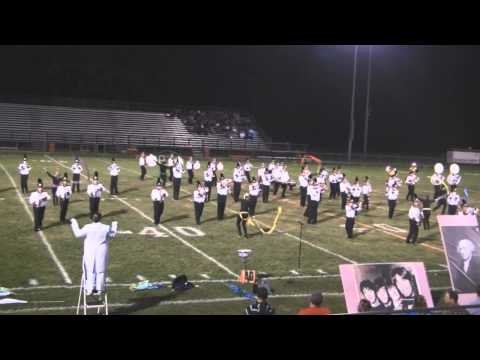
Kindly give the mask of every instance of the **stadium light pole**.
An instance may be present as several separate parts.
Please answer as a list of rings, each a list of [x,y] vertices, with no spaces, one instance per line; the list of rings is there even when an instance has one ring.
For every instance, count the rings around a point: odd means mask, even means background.
[[[372,50],[373,46],[371,45],[370,44],[369,49],[368,65],[367,86],[366,102],[365,123],[364,133],[363,154],[365,159],[367,155],[368,135],[368,130],[370,111],[370,93],[371,79],[372,57]]]
[[[355,45],[354,50],[354,62],[353,73],[352,96],[351,110],[350,119],[350,131],[348,143],[348,160],[350,163],[351,159],[352,145],[354,138],[354,119],[355,97],[356,85],[357,65],[357,61],[358,55],[359,45]]]

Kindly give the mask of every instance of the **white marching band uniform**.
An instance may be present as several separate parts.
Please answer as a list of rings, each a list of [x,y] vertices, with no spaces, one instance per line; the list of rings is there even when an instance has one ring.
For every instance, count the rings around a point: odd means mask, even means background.
[[[101,198],[102,191],[105,191],[106,189],[101,183],[95,184],[92,183],[88,185],[87,189],[87,193],[89,197],[97,198]]]
[[[20,175],[29,175],[29,174],[31,170],[31,167],[32,166],[28,165],[27,161],[23,161],[18,167],[18,168]]]
[[[447,184],[451,186],[454,185],[458,186],[460,184],[462,177],[458,174],[449,174],[446,180]]]
[[[115,163],[113,163],[107,167],[107,169],[109,172],[110,176],[118,176],[120,171],[120,167]]]
[[[108,241],[116,235],[116,221],[110,226],[99,223],[101,222],[87,224],[81,230],[76,219],[71,219],[71,227],[75,237],[80,238],[85,237],[84,244],[83,266],[85,273],[85,290],[88,296],[92,293],[94,289],[98,292],[104,292],[108,260]]]

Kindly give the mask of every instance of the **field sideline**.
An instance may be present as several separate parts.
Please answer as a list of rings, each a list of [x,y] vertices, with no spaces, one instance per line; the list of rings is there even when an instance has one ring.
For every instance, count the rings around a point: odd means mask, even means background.
[[[168,197],[160,226],[154,228],[150,191],[159,172],[158,168],[149,168],[146,180],[140,182],[137,161],[131,157],[116,156],[120,169],[118,197],[103,193],[100,209],[105,223],[118,220],[120,232],[110,245],[109,286],[109,302],[114,305],[110,313],[123,314],[240,314],[249,301],[236,297],[225,284],[235,278],[243,267],[236,250],[247,247],[254,251],[247,267],[270,275],[275,294],[270,301],[279,314],[295,314],[299,307],[307,306],[310,292],[321,290],[326,294],[325,303],[336,313],[346,312],[337,265],[348,263],[405,261],[423,261],[427,267],[430,286],[439,291],[449,286],[450,282],[435,214],[431,217],[431,230],[420,230],[418,246],[407,245],[404,241],[408,227],[406,185],[402,186],[394,220],[387,219],[387,207],[384,195],[385,165],[343,165],[343,170],[349,178],[369,176],[373,187],[370,210],[359,215],[356,225],[357,236],[352,240],[347,239],[344,228],[344,212],[340,210],[340,199],[320,203],[318,225],[304,225],[301,264],[298,270],[299,225],[304,209],[299,206],[299,192],[297,187],[283,199],[271,197],[271,203],[257,205],[257,219],[266,227],[271,225],[278,206],[284,208],[277,229],[272,235],[263,235],[255,228],[249,227],[251,238],[238,238],[234,214],[240,208],[229,195],[227,202],[226,220],[216,221],[216,190],[212,196],[212,201],[206,204],[201,225],[195,225],[192,200],[193,187],[183,177],[180,201],[173,200],[171,184],[167,182]],[[43,233],[34,233],[30,207],[19,192],[19,177],[16,169],[22,158],[22,153],[0,153],[0,247],[1,257],[0,286],[14,289],[14,298],[28,300],[28,304],[0,305],[0,314],[74,314],[81,275],[82,241],[74,238],[69,226],[58,223],[59,209],[50,202],[46,210]],[[43,168],[52,172],[57,168],[62,175],[72,165],[74,154],[57,154],[29,153],[28,158],[33,169],[29,178],[29,191],[34,190],[38,176],[48,188],[51,183]],[[167,287],[156,291],[132,293],[127,286],[142,279],[168,282],[178,274],[186,274],[198,286],[186,293],[173,295]],[[77,218],[81,226],[88,223],[88,199],[85,192],[87,181],[82,177],[80,194],[74,192],[67,216]],[[460,194],[465,186],[469,191],[471,204],[480,205],[478,168],[462,166]],[[102,183],[108,190],[110,178],[106,169],[111,157],[90,154],[81,157],[88,164],[90,175],[97,169]],[[420,195],[432,194],[432,188],[427,177],[433,173],[433,166],[421,168],[416,192]],[[289,175],[296,179],[300,169],[299,162],[289,162]],[[234,162],[224,159],[226,177],[231,178]],[[394,164],[400,171],[400,177],[405,178],[409,164]],[[328,169],[337,164],[325,163]],[[255,167],[262,161],[252,160]],[[246,290],[251,290],[250,286],[242,286]],[[244,184],[242,194],[248,187]],[[207,162],[202,161],[202,170]]]

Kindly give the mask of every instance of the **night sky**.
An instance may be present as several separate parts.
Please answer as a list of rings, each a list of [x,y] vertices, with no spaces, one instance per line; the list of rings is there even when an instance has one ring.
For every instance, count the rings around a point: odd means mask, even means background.
[[[251,110],[261,125],[274,140],[311,144],[325,151],[346,151],[349,125],[352,87],[353,49],[352,45],[232,46],[58,46],[0,46],[0,93],[6,95],[28,94],[33,95],[78,97],[205,106],[237,107]],[[375,45],[373,49],[369,151],[441,154],[449,147],[467,147],[480,148],[480,46],[393,46]],[[360,47],[356,100],[356,125],[354,151],[362,151],[365,110],[368,45]]]

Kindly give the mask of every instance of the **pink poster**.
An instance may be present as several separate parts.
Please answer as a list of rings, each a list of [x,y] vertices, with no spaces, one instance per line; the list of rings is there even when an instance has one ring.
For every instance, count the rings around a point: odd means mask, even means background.
[[[467,303],[480,284],[480,231],[476,216],[462,216],[440,215],[437,217],[449,270],[451,284],[452,288],[460,294],[459,299],[460,304]]]
[[[370,302],[373,311],[388,311],[411,309],[413,306],[414,300],[417,295],[422,295],[425,297],[428,307],[434,307],[427,276],[423,262],[400,262],[398,263],[383,263],[339,265],[340,272],[348,313],[357,313],[359,303],[363,298]]]

